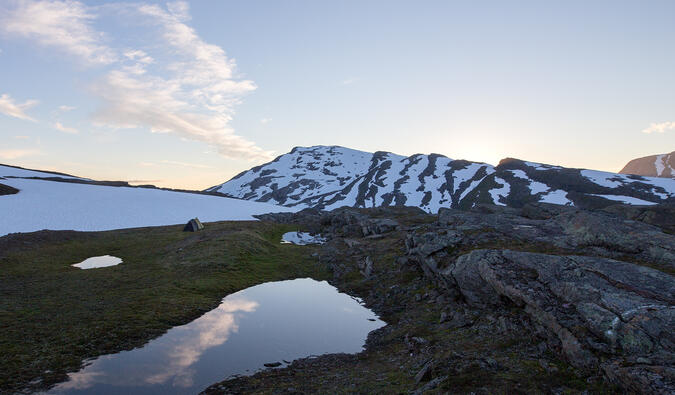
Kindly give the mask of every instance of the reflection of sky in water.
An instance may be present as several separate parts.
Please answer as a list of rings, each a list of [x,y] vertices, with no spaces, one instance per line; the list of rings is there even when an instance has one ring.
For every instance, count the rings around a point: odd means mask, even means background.
[[[320,235],[312,235],[307,232],[287,232],[282,235],[281,243],[284,244],[308,245],[311,244],[322,244],[327,240]]]
[[[72,266],[77,267],[81,269],[86,269],[99,268],[113,266],[117,265],[122,263],[122,259],[113,256],[107,255],[102,256],[90,257],[77,264],[73,264]]]
[[[164,335],[138,349],[100,357],[79,372],[70,375],[70,380],[57,386],[52,393],[141,394],[161,393],[192,394],[230,375],[251,373],[263,367],[263,363],[288,361],[306,356],[338,352],[360,352],[368,332],[384,325],[379,319],[374,322],[367,320],[377,318],[371,311],[360,305],[356,299],[341,293],[327,283],[304,279],[262,284],[227,296],[218,307],[189,324],[171,329]]]

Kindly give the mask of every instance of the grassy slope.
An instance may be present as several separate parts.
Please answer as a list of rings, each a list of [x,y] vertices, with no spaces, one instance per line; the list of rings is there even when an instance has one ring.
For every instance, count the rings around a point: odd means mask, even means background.
[[[182,232],[182,226],[159,227],[88,233],[78,232],[40,232],[0,237],[0,352],[0,392],[11,392],[24,388],[32,381],[30,388],[39,389],[65,379],[66,372],[78,369],[84,359],[140,346],[173,326],[187,323],[216,306],[225,295],[262,282],[302,277],[326,278],[326,274],[310,256],[310,248],[279,244],[281,233],[292,229],[288,226],[256,222],[221,222],[207,224],[206,230],[195,234]],[[82,270],[69,266],[88,257],[107,254],[119,256],[124,262],[119,266],[89,270]]]

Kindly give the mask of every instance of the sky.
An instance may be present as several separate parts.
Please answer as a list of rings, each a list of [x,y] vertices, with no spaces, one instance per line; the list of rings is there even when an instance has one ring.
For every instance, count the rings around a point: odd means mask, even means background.
[[[438,153],[449,157],[497,164],[501,158],[514,157],[536,162],[617,172],[632,158],[675,151],[675,30],[673,1],[373,1],[153,1],[3,0],[0,4],[0,163],[57,171],[93,178],[198,190],[221,183],[251,167],[266,162],[296,146],[339,145],[366,151],[388,151],[403,155]]]

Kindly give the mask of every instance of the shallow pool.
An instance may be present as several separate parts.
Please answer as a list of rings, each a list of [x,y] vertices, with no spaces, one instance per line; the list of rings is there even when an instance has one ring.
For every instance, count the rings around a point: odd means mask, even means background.
[[[368,332],[385,325],[374,313],[361,305],[359,300],[339,291],[327,283],[306,278],[258,285],[227,296],[217,308],[188,324],[170,329],[165,335],[151,341],[141,348],[100,357],[78,372],[69,375],[69,381],[60,384],[49,392],[56,394],[78,394],[82,393],[111,394],[193,394],[233,374],[250,374],[264,367],[265,363],[279,363],[283,366],[294,359],[328,353],[354,353],[362,351]]]
[[[121,258],[108,255],[101,256],[91,257],[79,263],[71,265],[72,266],[77,267],[81,269],[86,269],[99,268],[113,266],[117,265],[123,262]]]
[[[304,232],[287,232],[282,235],[281,243],[284,244],[309,245],[310,244],[322,244],[327,240],[320,235],[312,235],[308,233]]]

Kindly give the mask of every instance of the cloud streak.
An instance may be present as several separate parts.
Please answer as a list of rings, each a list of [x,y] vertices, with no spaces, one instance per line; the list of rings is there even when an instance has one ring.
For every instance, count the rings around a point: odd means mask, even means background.
[[[113,63],[117,57],[114,51],[103,43],[104,35],[94,29],[91,25],[96,16],[82,3],[70,0],[58,1],[19,1],[16,8],[3,12],[4,16],[0,20],[0,24],[6,33],[35,41],[44,46],[53,46],[79,58],[91,65]]]
[[[114,3],[98,7],[89,7],[78,1],[70,0],[21,1],[1,19],[5,33],[32,40],[42,45],[56,48],[79,59],[92,70],[101,72],[89,85],[89,92],[97,98],[100,105],[90,118],[94,123],[115,128],[146,128],[155,133],[171,133],[187,139],[203,142],[212,146],[222,155],[229,158],[258,160],[271,158],[272,154],[236,133],[230,125],[237,106],[245,95],[256,90],[255,82],[240,78],[235,74],[236,64],[221,47],[205,42],[194,29],[186,24],[190,19],[188,2],[178,1],[163,5],[140,3]],[[143,33],[136,35],[131,49],[129,42],[115,46],[115,36],[96,31],[94,21],[106,16],[111,17],[113,21],[144,28]],[[73,133],[74,129],[61,126],[58,130]],[[113,25],[107,19],[105,27]]]
[[[8,160],[18,159],[19,158],[29,156],[34,156],[40,154],[39,150],[28,149],[9,149],[7,150],[0,150],[0,158]]]
[[[7,94],[2,94],[0,97],[0,113],[19,119],[31,121],[35,121],[36,120],[26,114],[25,111],[38,103],[38,100],[28,100],[23,103],[17,103]]]
[[[663,133],[669,130],[675,130],[675,122],[664,122],[660,123],[651,123],[649,127],[642,130],[642,133],[650,134],[655,132],[658,133]]]
[[[54,125],[54,128],[62,132],[70,134],[78,134],[79,132],[80,131],[76,129],[71,127],[67,127],[57,121]]]

